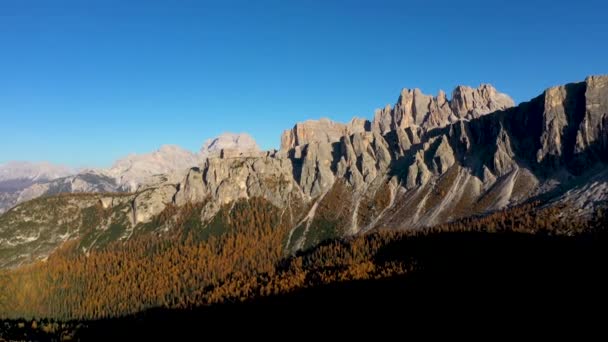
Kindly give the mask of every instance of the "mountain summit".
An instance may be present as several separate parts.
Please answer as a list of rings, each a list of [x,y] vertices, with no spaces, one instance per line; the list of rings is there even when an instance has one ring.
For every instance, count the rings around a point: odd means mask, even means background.
[[[143,154],[133,154],[119,160],[109,169],[101,173],[116,179],[118,186],[129,191],[135,191],[141,184],[146,182],[150,177],[160,174],[165,174],[170,172],[195,166],[199,163],[200,159],[197,155],[176,145],[163,145],[158,150],[151,153]]]
[[[441,91],[435,97],[425,94],[418,88],[410,89],[404,88],[394,106],[386,105],[383,109],[376,109],[372,122],[356,117],[346,124],[338,123],[326,118],[298,123],[290,130],[284,131],[281,137],[281,149],[286,150],[313,142],[337,142],[342,137],[366,131],[377,131],[382,134],[398,129],[413,128],[420,128],[424,130],[440,127],[462,120],[471,120],[498,110],[503,110],[514,106],[514,101],[506,94],[498,92],[492,85],[484,84],[475,89],[468,86],[457,86],[452,92],[452,99],[448,100],[445,92]]]
[[[445,126],[463,119],[470,120],[498,110],[503,110],[514,106],[514,102],[508,95],[498,92],[492,85],[483,84],[476,88],[465,86],[458,86],[453,90],[451,100],[447,99],[445,92],[441,91],[435,97],[423,94],[418,88],[412,89],[403,89],[396,104],[392,108],[388,105],[383,109],[376,110],[372,125],[382,133],[399,128],[405,128],[413,126],[418,126],[426,129]]]
[[[254,139],[248,133],[241,133],[237,134],[233,133],[223,133],[217,137],[206,141],[201,148],[200,155],[204,157],[219,156],[223,151],[237,155],[241,154],[249,154],[259,152],[260,149]]]

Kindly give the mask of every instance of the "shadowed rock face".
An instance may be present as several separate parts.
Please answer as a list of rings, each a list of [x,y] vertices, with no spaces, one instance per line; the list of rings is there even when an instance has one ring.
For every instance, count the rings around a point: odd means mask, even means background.
[[[608,178],[605,165],[608,159],[608,76],[593,76],[582,82],[551,88],[532,100],[513,107],[511,100],[488,85],[477,88],[457,87],[450,102],[441,94],[436,97],[428,97],[415,90],[403,92],[396,107],[376,116],[374,121],[354,120],[346,125],[324,120],[299,124],[283,134],[280,153],[270,153],[208,158],[197,167],[167,174],[151,185],[120,203],[131,203],[119,211],[130,218],[128,231],[152,222],[169,205],[201,204],[200,218],[204,225],[212,220],[222,205],[258,197],[265,198],[283,213],[282,217],[293,226],[285,243],[289,252],[307,247],[324,239],[359,233],[379,228],[412,229],[497,210],[533,199],[549,202],[573,203],[572,211],[563,214],[587,215],[608,199]],[[18,210],[19,217],[11,217],[11,222],[27,220],[28,210]],[[37,236],[28,231],[28,237]]]
[[[574,172],[580,172],[585,168],[600,160],[606,161],[606,141],[608,113],[608,77],[602,76],[592,76],[587,78],[585,82],[550,88],[544,94],[544,110],[542,120],[541,146],[537,152],[537,161],[541,163],[545,161],[555,167],[566,165]]]

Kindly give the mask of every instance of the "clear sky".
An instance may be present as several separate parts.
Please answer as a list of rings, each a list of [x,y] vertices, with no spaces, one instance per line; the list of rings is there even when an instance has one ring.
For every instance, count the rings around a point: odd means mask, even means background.
[[[226,131],[251,133],[263,148],[278,147],[280,133],[298,121],[326,117],[345,122],[354,116],[372,117],[374,109],[396,101],[401,87],[418,88],[434,95],[440,88],[450,92],[456,84],[473,85],[491,83],[520,102],[539,94],[545,87],[584,79],[585,75],[608,73],[608,5],[606,1],[465,1],[302,1],[156,1],[100,0],[94,1],[0,0],[0,163],[10,160],[48,161],[76,166],[108,166],[117,158],[132,152],[149,152],[164,144],[176,144],[196,152],[205,140]]]

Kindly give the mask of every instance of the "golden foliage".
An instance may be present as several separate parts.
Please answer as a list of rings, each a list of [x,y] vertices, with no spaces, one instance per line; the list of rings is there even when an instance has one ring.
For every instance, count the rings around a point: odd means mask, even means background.
[[[406,273],[416,268],[416,260],[382,260],[377,258],[379,252],[392,242],[417,236],[442,232],[480,231],[570,234],[597,227],[584,220],[572,220],[566,223],[560,217],[560,207],[537,209],[535,203],[477,218],[471,218],[423,230],[401,232],[381,231],[371,234],[327,242],[304,254],[284,258],[283,243],[289,225],[281,221],[280,211],[260,198],[235,203],[233,207],[223,209],[219,214],[226,229],[224,234],[211,236],[203,240],[192,237],[199,232],[187,229],[190,221],[185,218],[200,214],[200,207],[193,205],[179,208],[170,207],[157,221],[174,220],[185,235],[170,238],[147,234],[126,242],[116,242],[102,249],[93,251],[87,256],[74,251],[77,241],[66,244],[46,261],[13,270],[0,272],[0,317],[30,317],[64,319],[93,319],[122,316],[154,307],[185,308],[231,301],[243,301],[258,297],[285,293],[298,289],[336,282],[360,279],[377,279]]]

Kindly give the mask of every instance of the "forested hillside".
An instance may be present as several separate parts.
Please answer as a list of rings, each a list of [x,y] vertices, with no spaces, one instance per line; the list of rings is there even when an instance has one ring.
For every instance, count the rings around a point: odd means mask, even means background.
[[[238,211],[225,207],[209,228],[193,229],[201,223],[190,214],[198,209],[188,206],[178,209],[180,232],[171,238],[150,234],[123,242],[112,243],[85,255],[76,251],[79,241],[69,243],[42,262],[12,270],[4,270],[0,276],[2,290],[0,316],[10,318],[28,317],[63,319],[96,319],[122,316],[153,308],[188,309],[214,304],[248,301],[257,298],[289,293],[295,290],[353,280],[385,278],[424,271],[426,255],[442,255],[444,251],[431,248],[427,250],[409,249],[412,240],[455,233],[481,233],[500,236],[514,234],[537,236],[579,236],[603,231],[607,219],[601,209],[592,218],[564,221],[558,207],[539,208],[533,203],[483,217],[471,218],[422,230],[398,232],[379,230],[365,235],[325,242],[316,247],[293,256],[286,255],[284,250],[288,229],[279,223],[278,210],[262,199],[236,203]],[[161,222],[167,213],[155,218]]]

